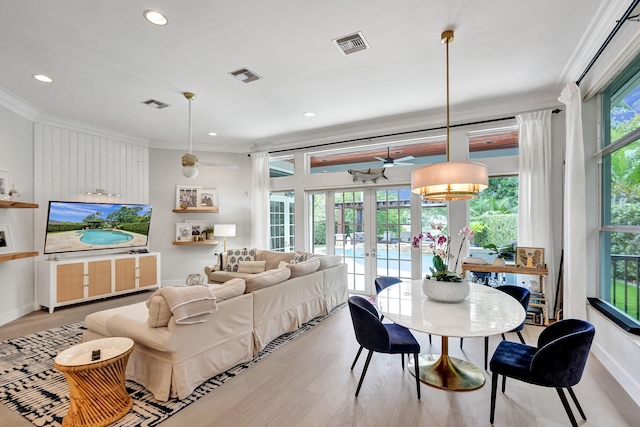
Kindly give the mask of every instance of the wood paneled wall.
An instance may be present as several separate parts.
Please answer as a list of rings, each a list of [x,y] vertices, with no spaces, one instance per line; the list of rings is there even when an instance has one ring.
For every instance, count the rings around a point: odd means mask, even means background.
[[[94,135],[89,132],[35,122],[34,130],[34,202],[40,204],[34,217],[35,249],[42,252],[48,205],[48,201],[84,201],[114,203],[149,203],[149,152],[145,142],[125,141],[96,132]],[[121,197],[87,195],[86,191],[93,191],[98,188],[117,195]]]

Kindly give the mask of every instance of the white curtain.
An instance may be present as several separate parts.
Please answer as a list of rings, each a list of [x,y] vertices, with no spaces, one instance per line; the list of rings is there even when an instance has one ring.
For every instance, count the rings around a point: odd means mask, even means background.
[[[260,249],[269,249],[269,188],[268,186],[270,177],[269,166],[269,156],[267,152],[251,153],[252,163],[252,178],[251,219],[251,246]]]
[[[544,248],[544,261],[547,265],[548,272],[546,288],[547,305],[550,317],[554,315],[553,310],[554,305],[556,268],[553,244],[553,236],[554,230],[551,214],[551,184],[550,180],[551,170],[551,152],[552,148],[551,137],[551,111],[537,111],[516,116],[519,127],[519,151],[518,232],[517,246],[526,247],[537,247]]]
[[[564,212],[564,280],[563,301],[564,317],[586,319],[587,277],[584,264],[587,259],[586,246],[586,201],[585,162],[582,126],[582,98],[580,88],[574,83],[569,83],[562,92],[559,101],[566,105],[566,144],[565,167]]]

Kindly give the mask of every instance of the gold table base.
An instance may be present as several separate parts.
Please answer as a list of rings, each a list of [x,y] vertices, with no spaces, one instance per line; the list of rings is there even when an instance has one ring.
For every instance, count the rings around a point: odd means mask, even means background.
[[[477,389],[483,386],[485,382],[485,378],[483,372],[478,368],[469,362],[458,358],[449,357],[448,352],[448,337],[442,336],[442,354],[427,354],[419,356],[419,378],[423,383],[436,388],[452,391],[468,391]],[[409,363],[408,367],[411,373],[415,376],[415,361],[413,358]]]

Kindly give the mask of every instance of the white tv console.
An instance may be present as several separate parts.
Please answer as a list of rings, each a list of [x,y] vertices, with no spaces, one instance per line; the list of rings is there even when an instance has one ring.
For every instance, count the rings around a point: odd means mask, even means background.
[[[38,262],[38,303],[52,313],[56,307],[149,289],[158,288],[161,281],[160,252],[113,254],[108,255],[82,258],[72,258],[61,260],[44,260]]]

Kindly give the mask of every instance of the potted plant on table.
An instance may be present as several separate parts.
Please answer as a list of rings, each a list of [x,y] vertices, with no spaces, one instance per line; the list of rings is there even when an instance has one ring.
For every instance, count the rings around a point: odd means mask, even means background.
[[[208,225],[204,228],[203,232],[204,232],[206,236],[206,240],[214,240],[214,225]]]
[[[511,259],[514,257],[515,253],[514,245],[511,243],[499,246],[492,243],[482,247],[490,250],[489,255],[496,255],[492,263],[495,266],[505,266],[505,259],[507,258]]]
[[[467,226],[463,227],[458,234],[462,236],[462,240],[457,254],[455,264],[452,271],[449,270],[449,263],[454,257],[450,252],[450,236],[443,232],[444,226],[437,224],[432,224],[432,228],[438,231],[438,234],[427,233],[425,234],[421,233],[413,238],[412,245],[415,248],[420,248],[422,240],[426,239],[430,241],[429,245],[434,252],[433,265],[430,269],[431,274],[427,274],[423,281],[423,292],[430,298],[438,301],[449,302],[456,302],[464,300],[468,296],[469,290],[468,282],[464,281],[456,272],[461,251],[466,239],[473,240],[474,232]]]

